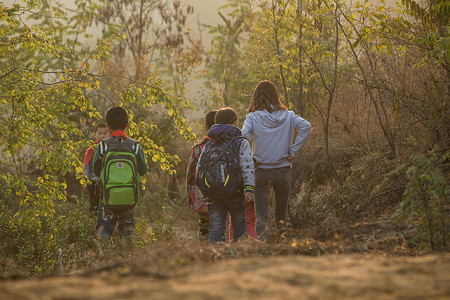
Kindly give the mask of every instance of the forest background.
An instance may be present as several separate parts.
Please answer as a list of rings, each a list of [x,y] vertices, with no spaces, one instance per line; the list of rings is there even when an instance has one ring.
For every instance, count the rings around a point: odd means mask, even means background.
[[[113,258],[130,253],[119,246],[99,244],[94,234],[95,220],[87,215],[87,196],[80,191],[87,182],[82,170],[83,151],[92,144],[93,125],[103,121],[104,111],[113,104],[128,108],[131,121],[128,135],[139,140],[149,162],[149,173],[145,178],[146,191],[137,208],[137,231],[132,247],[140,248],[174,238],[173,229],[181,214],[195,226],[195,215],[185,207],[184,177],[191,145],[205,134],[201,118],[208,110],[228,105],[236,109],[242,125],[254,87],[261,79],[269,79],[277,85],[283,102],[314,125],[310,140],[294,163],[288,225],[292,230],[287,241],[277,241],[294,248],[342,238],[345,231],[348,236],[347,245],[364,239],[365,251],[387,251],[391,254],[414,254],[448,250],[450,201],[449,172],[449,91],[450,85],[449,2],[439,0],[417,1],[405,0],[398,4],[368,1],[344,2],[336,0],[261,0],[225,1],[218,11],[211,12],[219,21],[215,24],[195,24],[195,31],[185,21],[196,12],[194,6],[181,0],[77,0],[71,6],[57,1],[29,0],[0,3],[0,152],[0,268],[2,272],[40,275],[81,269],[105,262],[106,252]],[[395,233],[384,236],[382,245],[369,243],[370,234],[356,235],[355,228],[381,223],[386,227],[395,227]],[[93,36],[93,32],[101,32],[101,37]],[[342,246],[332,251],[346,251]]]

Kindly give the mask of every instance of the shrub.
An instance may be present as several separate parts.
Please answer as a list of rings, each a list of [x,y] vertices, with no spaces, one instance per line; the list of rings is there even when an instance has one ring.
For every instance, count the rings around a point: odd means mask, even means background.
[[[3,206],[0,215],[0,270],[3,272],[24,272],[29,274],[38,275],[45,273],[53,273],[59,270],[60,252],[60,248],[62,254],[61,259],[62,264],[66,270],[90,263],[85,259],[86,255],[94,246],[94,242],[95,237],[93,233],[94,224],[92,219],[87,216],[79,207],[69,207],[64,215],[54,216],[36,213],[34,217],[22,217],[11,210]]]
[[[408,181],[405,190],[403,200],[394,215],[397,221],[405,221],[416,228],[414,241],[418,242],[421,248],[430,248],[434,250],[445,250],[448,246],[448,236],[450,228],[450,187],[448,183],[448,178],[445,174],[449,167],[450,151],[441,156],[434,152],[430,152],[428,156],[421,154],[413,154],[410,158],[411,162],[408,166],[404,164],[388,174],[382,184],[379,188],[389,182],[393,176],[399,175],[405,173]]]

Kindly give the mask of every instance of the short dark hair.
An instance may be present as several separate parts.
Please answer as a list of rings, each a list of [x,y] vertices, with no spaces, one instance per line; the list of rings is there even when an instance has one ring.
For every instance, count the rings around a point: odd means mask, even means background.
[[[230,107],[226,107],[218,110],[215,117],[215,123],[218,124],[232,124],[236,121],[238,117],[236,112]]]
[[[215,118],[217,111],[218,110],[210,110],[206,115],[205,121],[205,125],[208,130],[215,124]]]
[[[116,106],[109,108],[106,114],[106,122],[109,127],[113,130],[124,130],[126,126],[128,123],[128,114],[125,108],[119,106]]]
[[[99,123],[95,125],[94,129],[94,133],[96,133],[99,128],[106,128],[107,130],[107,125],[104,123]]]

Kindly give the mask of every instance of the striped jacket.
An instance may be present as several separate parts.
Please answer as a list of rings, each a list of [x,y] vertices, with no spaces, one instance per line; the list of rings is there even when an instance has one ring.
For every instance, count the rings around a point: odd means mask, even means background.
[[[190,158],[188,164],[186,176],[186,188],[188,195],[188,206],[194,208],[194,204],[198,201],[197,197],[198,195],[196,185],[196,168],[199,158],[204,146],[204,145],[211,139],[207,136],[193,146]]]

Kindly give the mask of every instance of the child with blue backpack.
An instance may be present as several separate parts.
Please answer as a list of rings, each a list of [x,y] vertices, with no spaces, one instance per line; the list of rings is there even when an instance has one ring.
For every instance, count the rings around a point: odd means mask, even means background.
[[[140,176],[143,176],[147,171],[147,165],[143,151],[138,142],[128,137],[125,132],[129,124],[127,111],[123,107],[117,106],[109,108],[106,114],[106,123],[108,128],[111,132],[111,137],[102,140],[94,152],[93,161],[94,174],[100,178],[101,196],[100,194],[99,208],[97,220],[96,231],[99,236],[104,236],[110,239],[115,229],[116,223],[118,223],[118,229],[120,237],[131,237],[134,232],[134,207],[140,196],[141,188]]]
[[[253,193],[254,183],[254,167],[248,140],[242,136],[241,130],[237,127],[238,121],[238,117],[235,111],[231,108],[226,108],[222,108],[216,113],[215,120],[216,124],[211,127],[208,134],[211,140],[207,142],[200,156],[197,166],[197,177],[196,182],[203,195],[208,198],[208,212],[210,217],[209,242],[214,243],[222,241],[222,236],[226,226],[227,213],[231,214],[231,219],[233,231],[233,243],[246,234],[246,201],[251,203],[254,199]]]

